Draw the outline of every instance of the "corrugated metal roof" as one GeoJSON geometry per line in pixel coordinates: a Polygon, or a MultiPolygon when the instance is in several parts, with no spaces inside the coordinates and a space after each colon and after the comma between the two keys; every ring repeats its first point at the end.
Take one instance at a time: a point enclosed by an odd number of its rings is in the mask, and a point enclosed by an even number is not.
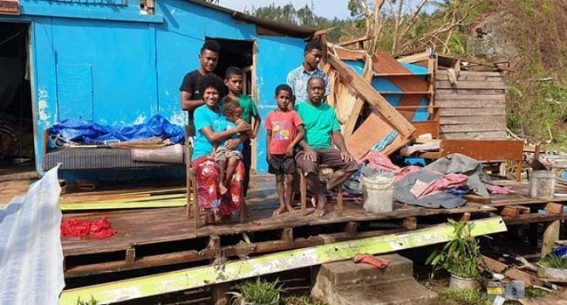
{"type": "Polygon", "coordinates": [[[304,27],[292,25],[285,24],[268,20],[263,19],[246,14],[236,11],[220,6],[209,3],[199,0],[187,0],[193,3],[218,11],[229,14],[234,19],[248,23],[252,23],[277,33],[282,34],[293,37],[306,38],[312,37],[316,30],[304,27]]]}

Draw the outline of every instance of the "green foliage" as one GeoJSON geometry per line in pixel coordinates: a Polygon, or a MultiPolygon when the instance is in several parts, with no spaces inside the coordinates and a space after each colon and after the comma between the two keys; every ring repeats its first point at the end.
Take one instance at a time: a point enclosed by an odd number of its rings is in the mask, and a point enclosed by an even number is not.
{"type": "Polygon", "coordinates": [[[292,296],[283,299],[283,304],[288,305],[328,305],[328,304],[322,301],[313,298],[309,296],[299,296],[301,297],[296,296],[292,296]]]}
{"type": "Polygon", "coordinates": [[[527,298],[536,298],[545,297],[551,294],[551,292],[546,290],[534,287],[526,287],[525,292],[526,299],[527,298]]]}
{"type": "Polygon", "coordinates": [[[250,303],[257,304],[271,304],[279,300],[280,296],[280,293],[284,291],[284,290],[278,280],[271,282],[259,278],[255,278],[257,279],[253,281],[247,281],[238,286],[239,292],[234,292],[230,293],[237,299],[250,303]]]}
{"type": "Polygon", "coordinates": [[[443,290],[439,292],[440,299],[447,305],[489,305],[493,303],[488,299],[487,295],[482,293],[477,290],[468,290],[452,289],[448,288],[443,290]]]}
{"type": "Polygon", "coordinates": [[[77,301],[76,305],[98,305],[99,303],[92,295],[90,299],[91,300],[85,301],[81,300],[80,296],[77,301]]]}
{"type": "Polygon", "coordinates": [[[539,264],[545,267],[552,268],[563,269],[567,269],[567,258],[555,256],[554,254],[548,254],[547,256],[539,261],[539,264]]]}
{"type": "Polygon", "coordinates": [[[474,278],[478,277],[480,272],[478,267],[481,259],[480,248],[475,237],[471,236],[470,233],[473,228],[474,224],[461,221],[456,221],[449,218],[449,223],[454,229],[454,238],[446,244],[441,251],[435,250],[427,259],[426,264],[430,264],[434,267],[434,271],[444,269],[450,272],[451,274],[465,278],[474,278]]]}

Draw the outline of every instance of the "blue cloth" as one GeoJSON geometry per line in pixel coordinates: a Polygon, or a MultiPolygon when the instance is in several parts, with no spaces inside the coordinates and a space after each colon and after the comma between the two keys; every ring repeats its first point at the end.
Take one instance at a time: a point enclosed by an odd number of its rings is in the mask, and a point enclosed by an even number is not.
{"type": "Polygon", "coordinates": [[[224,126],[226,129],[226,118],[221,113],[220,109],[216,112],[212,110],[206,105],[202,105],[197,108],[194,113],[194,118],[196,133],[193,146],[194,146],[192,160],[195,160],[200,157],[204,156],[211,155],[214,149],[213,145],[206,136],[202,133],[202,129],[209,126],[213,132],[222,131],[224,126]]]}
{"type": "MultiPolygon", "coordinates": [[[[219,128],[221,129],[219,131],[231,130],[230,129],[236,128],[237,124],[228,120],[226,116],[222,116],[219,128]]],[[[243,152],[244,145],[242,142],[234,149],[243,152]]],[[[237,133],[232,136],[231,135],[231,139],[235,139],[240,137],[240,133],[237,133]]],[[[219,145],[219,146],[223,146],[227,140],[223,140],[219,145]]]]}
{"type": "Polygon", "coordinates": [[[147,139],[153,137],[160,137],[165,139],[169,139],[174,143],[184,143],[184,131],[182,127],[172,124],[166,119],[160,115],[155,115],[145,123],[132,126],[110,126],[98,124],[88,121],[76,119],[69,119],[57,122],[48,130],[49,134],[56,135],[64,140],[92,145],[106,144],[110,142],[121,142],[140,139],[147,139]]]}
{"type": "Polygon", "coordinates": [[[326,88],[325,95],[326,96],[330,94],[329,82],[328,77],[325,72],[319,69],[316,69],[312,71],[306,71],[302,63],[300,66],[290,71],[287,76],[286,83],[291,87],[296,98],[296,104],[304,103],[304,102],[308,101],[307,84],[309,79],[314,76],[322,77],[325,81],[326,88]]]}

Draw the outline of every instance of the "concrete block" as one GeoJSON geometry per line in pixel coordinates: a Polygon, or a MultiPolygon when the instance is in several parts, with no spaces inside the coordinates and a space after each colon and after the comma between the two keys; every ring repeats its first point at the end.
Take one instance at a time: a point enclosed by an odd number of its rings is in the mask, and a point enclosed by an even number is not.
{"type": "Polygon", "coordinates": [[[438,295],[418,283],[413,277],[413,261],[396,254],[378,256],[390,260],[391,264],[384,271],[365,264],[355,264],[351,261],[336,262],[322,265],[318,274],[312,292],[313,296],[326,302],[330,305],[409,305],[413,304],[426,305],[435,305],[438,301],[438,295]]]}
{"type": "Polygon", "coordinates": [[[413,263],[412,261],[397,254],[389,254],[375,257],[386,259],[391,261],[390,265],[385,269],[381,270],[366,264],[355,264],[352,260],[330,263],[322,265],[317,278],[324,278],[328,280],[330,284],[337,287],[355,285],[360,282],[378,284],[398,281],[410,278],[413,278],[413,263]]]}

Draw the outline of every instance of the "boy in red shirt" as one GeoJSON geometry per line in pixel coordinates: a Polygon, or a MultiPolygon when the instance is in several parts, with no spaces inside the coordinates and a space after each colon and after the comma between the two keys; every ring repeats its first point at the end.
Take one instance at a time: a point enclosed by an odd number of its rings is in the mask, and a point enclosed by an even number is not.
{"type": "Polygon", "coordinates": [[[277,87],[275,91],[275,97],[278,108],[268,114],[265,124],[267,131],[267,145],[269,172],[276,175],[276,185],[280,204],[278,209],[273,212],[273,215],[279,215],[287,211],[292,213],[291,199],[294,185],[293,180],[294,174],[296,170],[294,158],[294,148],[305,135],[305,131],[303,127],[303,123],[298,114],[293,110],[289,110],[288,107],[292,100],[293,92],[290,86],[283,84],[277,87]],[[284,177],[285,179],[285,189],[284,186],[284,177]]]}

